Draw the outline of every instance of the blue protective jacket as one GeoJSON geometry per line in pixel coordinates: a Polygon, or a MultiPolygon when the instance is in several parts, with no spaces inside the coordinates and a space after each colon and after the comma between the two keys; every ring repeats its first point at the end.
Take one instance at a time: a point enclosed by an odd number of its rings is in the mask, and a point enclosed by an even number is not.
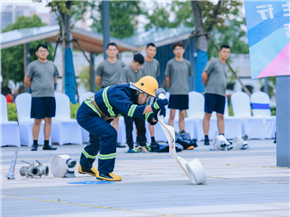
{"type": "MultiPolygon", "coordinates": [[[[153,112],[148,113],[143,115],[146,105],[137,105],[138,97],[136,91],[130,88],[130,83],[113,86],[110,86],[100,90],[95,93],[95,101],[97,105],[102,112],[109,117],[127,116],[137,118],[145,118],[149,123],[153,124],[152,120],[154,116],[153,112]]],[[[84,102],[93,109],[97,113],[97,111],[91,103],[87,100],[84,102]]]]}

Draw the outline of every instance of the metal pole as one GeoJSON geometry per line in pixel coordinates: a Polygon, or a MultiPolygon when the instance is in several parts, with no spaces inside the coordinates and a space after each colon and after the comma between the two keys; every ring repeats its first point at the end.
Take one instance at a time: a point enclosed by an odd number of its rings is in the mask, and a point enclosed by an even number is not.
{"type": "Polygon", "coordinates": [[[268,79],[266,76],[264,79],[264,92],[268,94],[268,79]]]}
{"type": "Polygon", "coordinates": [[[109,1],[102,1],[102,17],[103,35],[103,49],[104,59],[107,59],[106,48],[107,46],[110,42],[110,14],[109,5],[109,1]]]}
{"type": "MultiPolygon", "coordinates": [[[[28,65],[30,62],[30,47],[29,45],[31,44],[28,43],[24,44],[24,77],[26,73],[26,69],[28,65]]],[[[25,85],[25,92],[29,93],[31,92],[29,87],[25,85]]]]}
{"type": "Polygon", "coordinates": [[[290,129],[290,76],[288,75],[286,76],[277,76],[276,79],[276,99],[277,103],[276,110],[276,122],[277,120],[276,129],[277,134],[276,154],[277,166],[282,167],[290,167],[290,133],[289,135],[290,129]]]}
{"type": "Polygon", "coordinates": [[[90,90],[91,92],[95,92],[95,75],[94,60],[94,53],[90,53],[90,64],[91,62],[90,67],[90,90]]]}
{"type": "Polygon", "coordinates": [[[63,34],[62,49],[62,53],[63,51],[62,56],[62,63],[63,61],[62,68],[63,73],[62,76],[62,93],[64,93],[65,89],[65,43],[64,34],[63,34]]]}

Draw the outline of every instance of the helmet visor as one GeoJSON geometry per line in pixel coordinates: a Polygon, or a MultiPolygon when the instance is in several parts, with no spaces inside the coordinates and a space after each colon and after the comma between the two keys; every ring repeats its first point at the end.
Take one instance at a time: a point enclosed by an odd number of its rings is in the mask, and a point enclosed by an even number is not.
{"type": "Polygon", "coordinates": [[[144,105],[147,103],[151,96],[148,94],[144,92],[140,92],[145,94],[143,95],[141,104],[144,105]]]}

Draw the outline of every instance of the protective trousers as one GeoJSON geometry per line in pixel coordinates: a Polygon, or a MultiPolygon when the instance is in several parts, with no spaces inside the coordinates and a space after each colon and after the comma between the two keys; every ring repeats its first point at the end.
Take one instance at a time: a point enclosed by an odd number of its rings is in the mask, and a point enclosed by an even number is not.
{"type": "MultiPolygon", "coordinates": [[[[133,123],[134,121],[137,129],[137,131],[138,141],[141,146],[146,146],[146,133],[145,120],[140,118],[136,118],[125,116],[124,119],[125,119],[126,131],[126,137],[127,143],[130,149],[133,149],[134,144],[132,135],[133,127],[133,123]]],[[[134,131],[133,133],[135,133],[134,131]]]]}
{"type": "Polygon", "coordinates": [[[110,124],[106,122],[101,118],[89,107],[84,103],[78,108],[77,116],[77,120],[80,126],[82,127],[90,133],[90,140],[88,145],[83,149],[80,160],[80,164],[82,167],[82,169],[91,169],[99,151],[98,167],[99,173],[109,173],[113,172],[115,164],[116,153],[117,131],[110,124]]]}

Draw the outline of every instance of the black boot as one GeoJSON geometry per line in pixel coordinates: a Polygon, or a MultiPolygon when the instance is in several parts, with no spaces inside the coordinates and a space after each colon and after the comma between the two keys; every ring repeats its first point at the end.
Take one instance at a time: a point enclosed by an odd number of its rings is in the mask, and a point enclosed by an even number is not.
{"type": "Polygon", "coordinates": [[[208,135],[205,135],[204,145],[210,145],[208,135]]]}
{"type": "Polygon", "coordinates": [[[35,139],[31,148],[31,151],[37,151],[38,147],[38,143],[37,142],[39,141],[36,140],[35,139]]]}
{"type": "Polygon", "coordinates": [[[43,150],[57,150],[57,148],[51,147],[53,146],[49,145],[49,141],[47,140],[46,139],[43,147],[43,150]]]}

